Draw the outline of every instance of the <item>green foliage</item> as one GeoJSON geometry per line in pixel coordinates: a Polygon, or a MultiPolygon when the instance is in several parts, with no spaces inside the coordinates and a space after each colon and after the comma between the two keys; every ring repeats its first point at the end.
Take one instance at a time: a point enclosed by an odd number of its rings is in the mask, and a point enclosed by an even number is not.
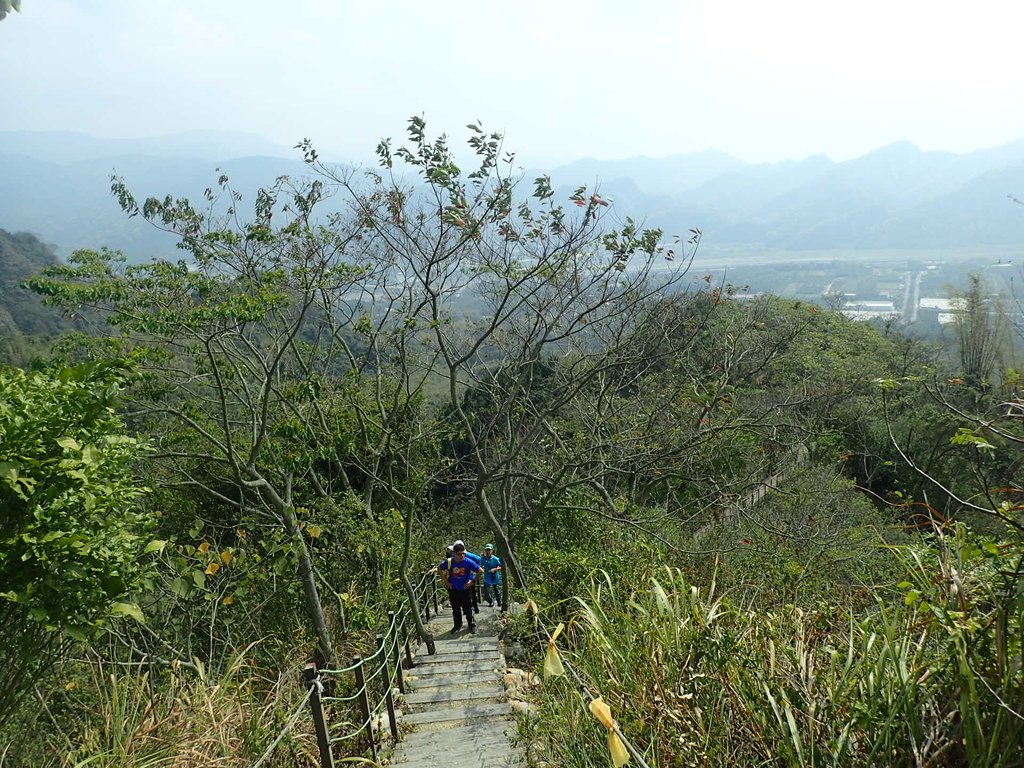
{"type": "Polygon", "coordinates": [[[752,508],[741,515],[733,513],[698,542],[698,547],[712,550],[712,554],[695,557],[683,568],[705,584],[713,573],[719,587],[741,595],[751,605],[766,606],[784,604],[815,606],[826,600],[835,605],[869,601],[895,579],[898,565],[882,546],[907,540],[907,535],[894,528],[893,522],[873,507],[849,480],[837,474],[835,468],[811,464],[794,467],[752,508]]]}
{"type": "MultiPolygon", "coordinates": [[[[267,680],[254,663],[249,648],[232,655],[222,671],[216,675],[202,666],[137,673],[91,656],[65,668],[62,676],[40,692],[48,696],[49,709],[17,755],[8,754],[5,765],[29,768],[170,768],[177,766],[222,766],[226,768],[248,768],[264,752],[284,725],[288,710],[293,710],[303,694],[298,666],[267,680]]],[[[312,768],[316,748],[310,719],[301,717],[264,765],[270,768],[297,765],[312,768]]]]}
{"type": "Polygon", "coordinates": [[[0,650],[0,725],[12,715],[21,696],[69,637],[84,641],[116,617],[144,620],[134,596],[145,574],[148,519],[138,506],[145,489],[133,480],[133,470],[141,452],[139,442],[127,436],[114,408],[128,372],[118,363],[104,363],[70,368],[48,374],[0,367],[0,561],[0,628],[5,640],[0,650]]]}
{"type": "Polygon", "coordinates": [[[32,235],[25,233],[12,234],[0,229],[0,364],[27,365],[33,356],[43,352],[43,346],[38,337],[48,336],[70,327],[69,321],[63,319],[57,311],[44,306],[40,299],[21,284],[45,268],[55,265],[58,260],[52,250],[32,235]]]}
{"type": "Polygon", "coordinates": [[[541,520],[536,520],[519,534],[519,551],[529,577],[527,596],[541,606],[551,606],[570,600],[586,588],[595,572],[603,571],[618,584],[631,584],[644,573],[651,562],[656,562],[667,555],[664,549],[654,543],[640,531],[627,526],[611,523],[595,524],[587,508],[583,505],[550,512],[541,520]]]}
{"type": "MultiPolygon", "coordinates": [[[[908,548],[914,581],[936,601],[924,607],[913,601],[880,602],[857,617],[838,605],[807,609],[742,610],[712,583],[704,588],[691,584],[675,569],[656,569],[639,584],[622,584],[603,573],[596,577],[561,643],[563,654],[606,701],[629,739],[653,765],[903,766],[909,764],[1017,766],[1024,725],[1011,706],[1024,690],[1024,671],[1010,660],[1019,658],[1021,634],[1019,594],[1004,628],[1002,656],[979,639],[985,618],[949,604],[926,547],[908,548]]],[[[600,763],[606,753],[599,729],[560,677],[545,683],[536,729],[548,740],[547,761],[569,768],[600,763]],[[570,744],[554,734],[576,733],[570,744]]],[[[961,561],[967,570],[958,573],[972,589],[1000,582],[974,555],[961,561]]],[[[1012,568],[1020,555],[997,548],[1012,568]]],[[[999,616],[1000,607],[991,607],[983,613],[999,616]]]]}
{"type": "Polygon", "coordinates": [[[973,273],[969,277],[969,287],[960,295],[951,295],[959,310],[954,317],[954,326],[958,339],[960,371],[967,385],[979,391],[984,391],[990,388],[997,356],[1005,342],[1004,335],[1004,312],[990,296],[980,275],[973,273]]]}
{"type": "MultiPolygon", "coordinates": [[[[445,137],[429,138],[422,118],[411,119],[404,146],[378,145],[379,166],[362,178],[322,163],[308,142],[301,147],[318,180],[279,179],[256,195],[249,212],[224,176],[199,204],[171,197],[137,200],[119,178],[111,188],[124,210],[176,235],[185,258],[131,266],[115,252],[87,250],[18,275],[54,305],[108,323],[109,336],[69,336],[52,350],[60,362],[84,361],[58,377],[5,370],[0,408],[0,501],[19,515],[0,530],[5,639],[24,651],[40,626],[91,640],[91,652],[140,675],[77,677],[47,716],[76,735],[67,752],[83,764],[228,763],[258,748],[268,717],[251,717],[254,699],[228,717],[215,691],[254,695],[234,678],[239,649],[258,639],[249,678],[276,677],[289,651],[358,651],[400,589],[398,561],[433,562],[452,537],[496,541],[511,583],[542,606],[543,619],[567,621],[566,648],[654,764],[802,765],[1007,764],[1020,717],[1003,703],[1020,700],[1020,553],[1021,507],[1019,398],[935,373],[931,349],[811,305],[768,297],[740,301],[728,284],[683,290],[699,231],[670,245],[626,216],[606,228],[612,201],[582,186],[564,200],[545,176],[522,188],[500,135],[469,125],[470,170],[445,137]],[[986,512],[1001,524],[990,541],[956,531],[930,549],[872,505],[877,501],[916,521],[986,512]],[[139,448],[112,411],[123,384],[134,430],[154,447],[143,468],[148,497],[131,478],[139,448]],[[184,748],[207,713],[226,727],[200,757],[184,748]],[[350,214],[322,213],[323,200],[336,193],[351,203],[350,214]],[[128,359],[139,374],[128,382],[102,359],[128,359]],[[88,632],[116,618],[105,648],[88,632]],[[951,499],[943,505],[926,503],[937,485],[951,499]]],[[[572,768],[604,760],[604,736],[562,682],[552,682],[535,728],[552,736],[550,763],[572,768]],[[565,729],[579,737],[560,750],[565,729]]],[[[529,617],[509,631],[539,648],[544,636],[529,617]]]]}
{"type": "Polygon", "coordinates": [[[127,436],[113,409],[127,373],[116,364],[99,364],[64,370],[55,376],[9,369],[0,371],[0,504],[6,512],[0,531],[0,562],[3,566],[1,599],[25,609],[27,618],[49,631],[63,630],[81,638],[110,615],[137,615],[137,609],[122,601],[133,592],[141,574],[139,560],[148,541],[144,534],[147,522],[138,510],[138,498],[146,491],[133,481],[132,470],[141,450],[137,440],[127,436]]]}

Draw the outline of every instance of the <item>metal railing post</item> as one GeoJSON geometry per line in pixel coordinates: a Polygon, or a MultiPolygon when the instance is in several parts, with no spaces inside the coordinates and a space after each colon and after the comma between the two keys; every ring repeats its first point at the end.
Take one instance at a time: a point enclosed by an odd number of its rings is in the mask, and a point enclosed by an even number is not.
{"type": "Polygon", "coordinates": [[[331,750],[329,734],[321,697],[320,683],[316,665],[308,662],[303,669],[303,680],[307,690],[313,688],[309,701],[320,755],[320,763],[322,768],[334,768],[334,762],[331,750]]]}

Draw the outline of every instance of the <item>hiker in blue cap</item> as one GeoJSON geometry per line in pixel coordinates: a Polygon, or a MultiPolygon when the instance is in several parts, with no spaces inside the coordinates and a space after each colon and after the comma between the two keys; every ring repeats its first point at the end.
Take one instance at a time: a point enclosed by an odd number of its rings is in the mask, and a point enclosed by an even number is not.
{"type": "Polygon", "coordinates": [[[500,595],[502,579],[501,573],[502,567],[500,558],[493,554],[494,545],[489,543],[485,545],[483,556],[480,560],[480,565],[483,572],[483,597],[487,602],[489,607],[493,607],[495,603],[501,608],[501,599],[500,595]]]}

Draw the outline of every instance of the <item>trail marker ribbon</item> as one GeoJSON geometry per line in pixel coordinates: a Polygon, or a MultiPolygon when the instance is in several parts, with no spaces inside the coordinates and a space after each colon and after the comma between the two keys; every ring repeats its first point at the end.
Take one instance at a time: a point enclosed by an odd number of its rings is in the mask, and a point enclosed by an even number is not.
{"type": "Polygon", "coordinates": [[[615,730],[614,722],[608,705],[600,696],[590,702],[589,709],[598,721],[602,723],[608,730],[608,747],[614,767],[620,768],[629,762],[629,754],[615,730]]]}

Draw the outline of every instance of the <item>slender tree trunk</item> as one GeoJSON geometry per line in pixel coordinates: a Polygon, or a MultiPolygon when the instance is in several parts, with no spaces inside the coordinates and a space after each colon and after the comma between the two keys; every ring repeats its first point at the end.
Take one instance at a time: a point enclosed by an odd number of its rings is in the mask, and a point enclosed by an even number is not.
{"type": "Polygon", "coordinates": [[[412,529],[414,521],[414,505],[411,500],[405,500],[403,504],[405,509],[404,520],[404,543],[402,560],[400,570],[400,577],[408,597],[418,636],[427,646],[428,654],[433,655],[436,651],[434,638],[427,630],[423,622],[414,587],[409,577],[408,573],[411,557],[412,535],[412,529]]]}
{"type": "Polygon", "coordinates": [[[492,528],[496,537],[499,550],[504,558],[505,566],[518,585],[525,587],[526,581],[524,573],[512,548],[512,544],[503,527],[499,522],[492,508],[483,482],[477,481],[475,493],[478,504],[492,528]]]}
{"type": "Polygon", "coordinates": [[[275,504],[284,523],[285,530],[290,539],[297,545],[299,551],[298,574],[302,587],[307,611],[317,638],[318,651],[326,665],[337,666],[337,660],[326,622],[324,611],[316,585],[308,549],[304,540],[293,508],[285,503],[275,504]]]}

